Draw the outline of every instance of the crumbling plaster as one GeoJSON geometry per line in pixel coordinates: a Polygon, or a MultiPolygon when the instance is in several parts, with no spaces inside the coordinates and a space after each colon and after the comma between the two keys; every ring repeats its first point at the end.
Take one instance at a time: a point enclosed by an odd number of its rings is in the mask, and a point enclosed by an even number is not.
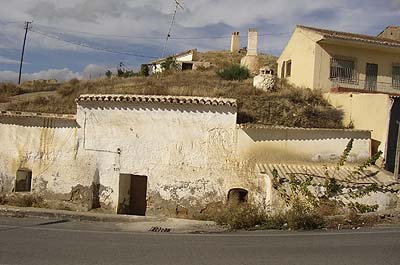
{"type": "MultiPolygon", "coordinates": [[[[120,174],[128,174],[148,177],[147,190],[147,212],[151,214],[175,216],[193,217],[217,204],[225,202],[229,189],[242,188],[249,191],[249,199],[267,209],[273,198],[270,180],[257,172],[255,164],[264,160],[262,154],[268,154],[268,159],[286,161],[291,157],[301,162],[313,161],[312,157],[323,152],[331,160],[333,154],[340,155],[350,137],[357,138],[354,151],[356,156],[368,156],[370,146],[369,133],[345,131],[325,132],[331,137],[318,138],[322,133],[301,131],[292,134],[271,130],[263,131],[258,130],[250,131],[236,126],[236,107],[231,105],[181,104],[157,102],[136,102],[78,101],[76,118],[70,119],[11,117],[0,116],[0,141],[3,147],[0,151],[0,182],[2,192],[11,192],[14,186],[15,174],[20,167],[32,170],[32,191],[50,198],[74,199],[86,196],[98,196],[100,205],[110,211],[116,213],[118,208],[119,199],[125,197],[120,192],[120,174]],[[282,135],[289,137],[283,140],[282,135]],[[291,139],[290,135],[299,139],[291,139]]],[[[94,198],[82,198],[90,205],[94,198]]]]}

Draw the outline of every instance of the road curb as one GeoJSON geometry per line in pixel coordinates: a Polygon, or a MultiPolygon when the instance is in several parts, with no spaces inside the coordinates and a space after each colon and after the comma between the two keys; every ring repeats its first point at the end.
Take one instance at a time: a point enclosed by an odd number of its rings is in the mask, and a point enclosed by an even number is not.
{"type": "Polygon", "coordinates": [[[146,222],[163,221],[167,220],[167,218],[148,216],[138,216],[118,215],[98,213],[82,212],[77,212],[62,210],[55,210],[35,208],[12,207],[10,206],[0,206],[0,216],[13,217],[22,218],[26,217],[37,218],[50,219],[52,218],[69,220],[76,221],[86,221],[109,222],[121,222],[125,223],[146,222]]]}

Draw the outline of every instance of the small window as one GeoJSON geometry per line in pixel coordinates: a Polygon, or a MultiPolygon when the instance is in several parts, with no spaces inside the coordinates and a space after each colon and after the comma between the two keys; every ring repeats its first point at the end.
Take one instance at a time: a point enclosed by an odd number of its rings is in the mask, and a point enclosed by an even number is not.
{"type": "Polygon", "coordinates": [[[290,77],[291,75],[291,71],[292,61],[290,60],[286,62],[286,77],[290,77]]]}
{"type": "Polygon", "coordinates": [[[393,65],[392,72],[392,84],[393,88],[398,89],[400,89],[400,64],[398,65],[393,65]]]}
{"type": "Polygon", "coordinates": [[[284,61],[282,62],[281,71],[281,77],[282,79],[285,78],[285,72],[286,62],[284,61]]]}
{"type": "Polygon", "coordinates": [[[16,176],[15,188],[15,192],[30,192],[31,190],[32,171],[28,169],[21,169],[17,171],[16,176]]]}
{"type": "Polygon", "coordinates": [[[330,72],[330,77],[331,79],[335,79],[340,82],[349,83],[351,83],[355,81],[355,61],[350,59],[333,58],[331,59],[330,72]]]}

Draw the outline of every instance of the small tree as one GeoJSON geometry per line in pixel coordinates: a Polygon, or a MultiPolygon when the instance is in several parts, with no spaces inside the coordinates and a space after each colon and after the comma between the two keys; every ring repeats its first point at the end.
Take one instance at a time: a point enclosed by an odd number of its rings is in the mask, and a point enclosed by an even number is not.
{"type": "MultiPolygon", "coordinates": [[[[323,175],[304,174],[300,172],[298,173],[292,173],[289,175],[289,179],[279,176],[278,172],[275,168],[272,173],[273,177],[272,183],[274,188],[285,202],[287,206],[292,206],[299,201],[303,203],[311,210],[320,208],[324,204],[335,204],[342,207],[347,207],[355,209],[361,209],[360,204],[356,205],[356,207],[351,203],[347,205],[341,203],[337,200],[338,196],[343,196],[347,199],[353,199],[365,197],[372,192],[388,190],[389,186],[378,186],[376,183],[359,185],[353,189],[344,189],[344,186],[335,178],[335,174],[344,166],[352,149],[354,140],[352,139],[348,143],[346,148],[337,163],[332,173],[330,173],[326,165],[323,175]],[[312,187],[315,186],[314,179],[319,178],[325,179],[323,192],[318,195],[312,192],[312,187]],[[301,181],[298,177],[298,175],[305,176],[307,180],[301,181]]],[[[370,158],[360,165],[355,167],[353,171],[348,174],[346,181],[356,182],[359,178],[363,178],[367,174],[374,174],[365,172],[368,167],[375,164],[376,160],[383,154],[380,152],[370,158]]],[[[367,205],[362,209],[376,209],[375,205],[372,206],[367,205]]]]}

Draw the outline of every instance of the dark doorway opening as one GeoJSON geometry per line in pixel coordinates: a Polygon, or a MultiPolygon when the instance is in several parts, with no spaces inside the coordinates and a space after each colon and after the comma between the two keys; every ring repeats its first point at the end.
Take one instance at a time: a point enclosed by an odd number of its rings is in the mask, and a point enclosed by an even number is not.
{"type": "Polygon", "coordinates": [[[16,174],[15,188],[15,192],[29,192],[31,191],[32,171],[28,169],[19,169],[16,174]]]}
{"type": "Polygon", "coordinates": [[[236,189],[231,189],[228,193],[228,204],[236,205],[241,204],[247,202],[248,198],[248,191],[244,189],[238,188],[234,188],[236,189]]]}
{"type": "Polygon", "coordinates": [[[119,193],[119,201],[117,213],[120,214],[136,215],[140,215],[145,216],[146,212],[147,204],[146,196],[147,198],[147,176],[142,176],[127,174],[120,174],[119,193]]]}
{"type": "Polygon", "coordinates": [[[365,85],[365,89],[372,91],[376,91],[377,89],[377,85],[378,69],[378,65],[376,64],[367,63],[366,68],[366,76],[365,85]]]}
{"type": "Polygon", "coordinates": [[[182,71],[191,70],[193,69],[193,63],[182,63],[182,71]]]}
{"type": "Polygon", "coordinates": [[[397,146],[398,130],[399,126],[397,123],[400,119],[400,99],[396,98],[394,101],[391,112],[389,128],[389,132],[387,145],[386,164],[386,170],[391,171],[389,172],[394,172],[396,161],[396,150],[397,146]]]}

